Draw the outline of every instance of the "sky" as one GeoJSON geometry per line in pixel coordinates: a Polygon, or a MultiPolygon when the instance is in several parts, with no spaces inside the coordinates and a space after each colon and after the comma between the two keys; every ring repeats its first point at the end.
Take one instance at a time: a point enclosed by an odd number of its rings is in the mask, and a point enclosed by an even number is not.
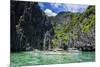
{"type": "Polygon", "coordinates": [[[51,16],[55,16],[60,12],[64,11],[69,12],[67,11],[74,12],[80,12],[81,13],[85,11],[88,6],[89,5],[81,5],[77,4],[79,5],[75,4],[71,4],[59,3],[45,3],[47,2],[43,3],[45,2],[40,2],[39,5],[42,10],[47,14],[45,15],[51,16]]]}

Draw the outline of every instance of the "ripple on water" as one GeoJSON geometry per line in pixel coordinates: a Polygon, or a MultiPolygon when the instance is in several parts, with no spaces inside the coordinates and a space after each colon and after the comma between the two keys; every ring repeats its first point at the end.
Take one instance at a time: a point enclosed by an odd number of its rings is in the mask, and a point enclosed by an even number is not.
{"type": "Polygon", "coordinates": [[[31,65],[46,64],[54,64],[69,63],[83,62],[94,61],[95,61],[95,52],[88,52],[74,53],[73,53],[59,54],[61,55],[57,54],[59,55],[51,55],[53,54],[49,55],[43,54],[45,52],[41,51],[43,52],[28,52],[14,53],[11,54],[11,66],[14,65],[16,66],[21,65],[31,65]]]}

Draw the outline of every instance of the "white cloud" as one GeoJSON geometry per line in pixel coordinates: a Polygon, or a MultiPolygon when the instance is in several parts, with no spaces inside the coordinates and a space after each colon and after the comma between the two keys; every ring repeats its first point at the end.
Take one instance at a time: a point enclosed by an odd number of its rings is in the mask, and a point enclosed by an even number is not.
{"type": "Polygon", "coordinates": [[[64,11],[79,12],[82,12],[89,6],[85,5],[81,5],[69,4],[57,3],[52,3],[50,4],[53,8],[54,9],[58,9],[64,11]]]}
{"type": "Polygon", "coordinates": [[[59,3],[51,3],[50,5],[55,7],[53,8],[59,8],[60,5],[61,7],[61,4],[59,3]]]}
{"type": "Polygon", "coordinates": [[[52,11],[53,10],[47,9],[44,11],[46,14],[46,15],[51,16],[56,16],[57,14],[52,11]]]}
{"type": "Polygon", "coordinates": [[[39,7],[40,5],[43,9],[45,7],[43,3],[39,3],[39,7]]]}
{"type": "Polygon", "coordinates": [[[79,5],[67,4],[63,4],[64,8],[66,11],[77,12],[82,12],[89,6],[85,5],[79,5]]]}
{"type": "Polygon", "coordinates": [[[82,12],[89,6],[87,5],[81,5],[77,4],[79,5],[75,4],[71,4],[61,3],[49,3],[47,7],[47,4],[43,3],[39,3],[39,4],[43,10],[44,12],[45,10],[45,13],[49,16],[55,16],[57,12],[58,13],[62,11],[66,11],[67,13],[67,11],[74,12],[82,12]],[[56,13],[53,12],[54,10],[55,12],[56,13]],[[52,12],[52,10],[53,10],[53,11],[52,12]]]}

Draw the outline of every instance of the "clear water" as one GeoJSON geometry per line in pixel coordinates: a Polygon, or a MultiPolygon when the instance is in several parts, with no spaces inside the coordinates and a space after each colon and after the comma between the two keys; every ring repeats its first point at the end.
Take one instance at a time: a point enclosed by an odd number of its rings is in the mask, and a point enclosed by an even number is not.
{"type": "Polygon", "coordinates": [[[42,65],[47,64],[59,64],[70,63],[85,62],[91,62],[95,61],[95,52],[87,52],[73,53],[66,53],[66,56],[65,54],[59,55],[45,55],[41,52],[33,53],[35,52],[22,52],[18,53],[11,53],[11,65],[12,67],[16,67],[30,65],[40,65],[44,64],[42,65]]]}

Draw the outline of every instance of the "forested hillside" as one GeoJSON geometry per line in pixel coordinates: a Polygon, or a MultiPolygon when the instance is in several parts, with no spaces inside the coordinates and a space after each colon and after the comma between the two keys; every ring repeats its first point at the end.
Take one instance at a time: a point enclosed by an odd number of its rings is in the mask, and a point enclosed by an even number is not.
{"type": "Polygon", "coordinates": [[[56,48],[63,48],[65,51],[68,47],[71,48],[77,48],[80,50],[94,51],[95,49],[95,6],[89,6],[85,11],[81,13],[63,12],[58,13],[56,16],[49,17],[45,14],[43,10],[41,10],[37,2],[27,2],[11,1],[11,51],[24,51],[37,49],[40,50],[50,50],[56,48]],[[83,48],[78,48],[80,47],[82,47],[83,48]]]}
{"type": "Polygon", "coordinates": [[[85,50],[85,49],[89,50],[93,49],[91,50],[95,50],[95,8],[94,6],[90,6],[82,13],[77,13],[65,12],[61,12],[55,17],[50,17],[52,25],[53,25],[54,32],[55,34],[53,39],[52,40],[54,45],[57,44],[55,45],[61,44],[59,45],[63,44],[67,45],[69,47],[79,47],[86,46],[86,47],[81,49],[81,50],[85,50]],[[88,46],[91,46],[91,49],[88,49],[88,46]]]}

